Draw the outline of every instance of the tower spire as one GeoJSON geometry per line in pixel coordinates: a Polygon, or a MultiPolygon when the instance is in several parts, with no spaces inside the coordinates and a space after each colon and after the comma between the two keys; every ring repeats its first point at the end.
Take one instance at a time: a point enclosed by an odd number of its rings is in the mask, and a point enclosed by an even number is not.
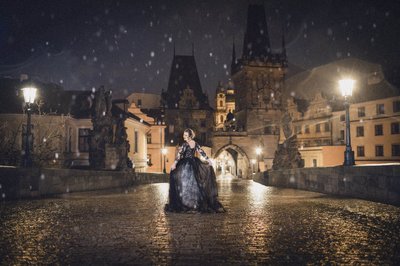
{"type": "Polygon", "coordinates": [[[232,74],[234,69],[236,65],[236,55],[235,44],[235,40],[233,36],[232,51],[232,55],[231,70],[231,74],[232,74]]]}
{"type": "Polygon", "coordinates": [[[271,47],[269,37],[265,11],[264,5],[254,5],[250,4],[248,7],[247,20],[247,25],[244,38],[243,49],[243,58],[252,59],[258,58],[260,59],[268,57],[271,53],[271,47]]]}
{"type": "Polygon", "coordinates": [[[282,54],[285,59],[286,57],[286,51],[285,38],[284,25],[282,25],[282,54]]]}

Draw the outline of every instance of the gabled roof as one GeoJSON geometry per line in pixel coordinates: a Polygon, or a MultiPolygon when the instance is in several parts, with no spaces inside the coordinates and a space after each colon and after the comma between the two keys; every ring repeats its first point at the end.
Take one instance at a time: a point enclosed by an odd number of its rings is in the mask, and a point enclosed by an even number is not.
{"type": "Polygon", "coordinates": [[[208,106],[208,98],[203,92],[200,81],[195,60],[194,56],[182,55],[175,55],[172,63],[168,86],[167,91],[164,93],[163,97],[167,104],[169,108],[175,108],[175,106],[179,101],[182,93],[187,87],[191,88],[194,92],[195,97],[196,97],[200,104],[200,108],[204,108],[208,106]]]}

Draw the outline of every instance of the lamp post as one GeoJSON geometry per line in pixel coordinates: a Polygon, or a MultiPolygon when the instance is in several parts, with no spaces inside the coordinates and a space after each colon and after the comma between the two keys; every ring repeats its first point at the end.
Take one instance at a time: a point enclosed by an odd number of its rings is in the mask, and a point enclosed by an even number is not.
{"type": "Polygon", "coordinates": [[[161,149],[161,151],[163,155],[163,173],[166,173],[166,158],[167,150],[165,147],[161,149]]]}
{"type": "Polygon", "coordinates": [[[22,162],[23,163],[23,167],[31,167],[32,165],[32,160],[30,148],[32,140],[31,124],[31,120],[32,104],[33,104],[36,97],[37,88],[31,86],[27,86],[23,88],[22,88],[25,104],[27,115],[26,135],[24,140],[25,142],[25,151],[22,162]]]}
{"type": "Polygon", "coordinates": [[[256,159],[251,159],[252,169],[252,173],[255,174],[255,167],[256,159]]]}
{"type": "Polygon", "coordinates": [[[350,107],[349,99],[352,95],[353,86],[355,81],[351,79],[344,79],[339,81],[339,85],[341,90],[342,96],[344,96],[344,101],[346,116],[345,114],[346,130],[346,146],[344,154],[344,161],[343,165],[347,166],[351,166],[355,164],[354,153],[352,150],[351,146],[350,127],[350,122],[349,105],[350,107]]]}
{"type": "Polygon", "coordinates": [[[260,172],[260,164],[259,166],[260,159],[259,158],[262,151],[263,150],[259,147],[257,147],[256,150],[257,158],[258,172],[260,172]]]}

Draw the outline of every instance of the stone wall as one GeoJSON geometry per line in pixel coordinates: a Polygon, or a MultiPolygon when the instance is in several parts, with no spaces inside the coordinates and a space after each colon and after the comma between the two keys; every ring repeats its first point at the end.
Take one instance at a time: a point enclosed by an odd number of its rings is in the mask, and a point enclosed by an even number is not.
{"type": "Polygon", "coordinates": [[[163,182],[169,182],[168,175],[151,173],[152,174],[117,171],[98,171],[88,170],[66,169],[27,169],[11,167],[0,167],[0,198],[3,200],[27,198],[32,198],[57,194],[74,192],[126,187],[141,184],[163,182]]]}
{"type": "Polygon", "coordinates": [[[353,197],[400,206],[400,164],[392,164],[390,165],[359,166],[347,167],[342,166],[318,168],[305,168],[269,171],[255,174],[254,181],[269,186],[273,186],[300,189],[324,193],[333,195],[353,197]]]}

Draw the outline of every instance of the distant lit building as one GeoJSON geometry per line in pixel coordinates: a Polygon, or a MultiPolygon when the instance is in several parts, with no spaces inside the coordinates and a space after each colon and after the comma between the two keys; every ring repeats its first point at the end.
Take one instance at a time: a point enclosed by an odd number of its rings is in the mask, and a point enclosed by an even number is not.
{"type": "Polygon", "coordinates": [[[300,73],[286,81],[285,96],[287,100],[287,109],[292,118],[293,129],[297,136],[299,150],[305,163],[305,167],[333,166],[343,164],[345,144],[345,114],[342,97],[338,87],[338,80],[349,75],[356,80],[356,87],[351,98],[350,113],[351,142],[357,164],[396,162],[400,161],[399,152],[400,136],[399,132],[400,112],[400,98],[398,90],[385,80],[380,66],[350,57],[349,59],[340,60],[300,73]]]}
{"type": "Polygon", "coordinates": [[[233,86],[232,82],[228,83],[226,89],[221,82],[220,82],[216,90],[215,105],[214,121],[216,130],[223,130],[225,125],[225,121],[233,119],[235,110],[235,95],[233,86]]]}

